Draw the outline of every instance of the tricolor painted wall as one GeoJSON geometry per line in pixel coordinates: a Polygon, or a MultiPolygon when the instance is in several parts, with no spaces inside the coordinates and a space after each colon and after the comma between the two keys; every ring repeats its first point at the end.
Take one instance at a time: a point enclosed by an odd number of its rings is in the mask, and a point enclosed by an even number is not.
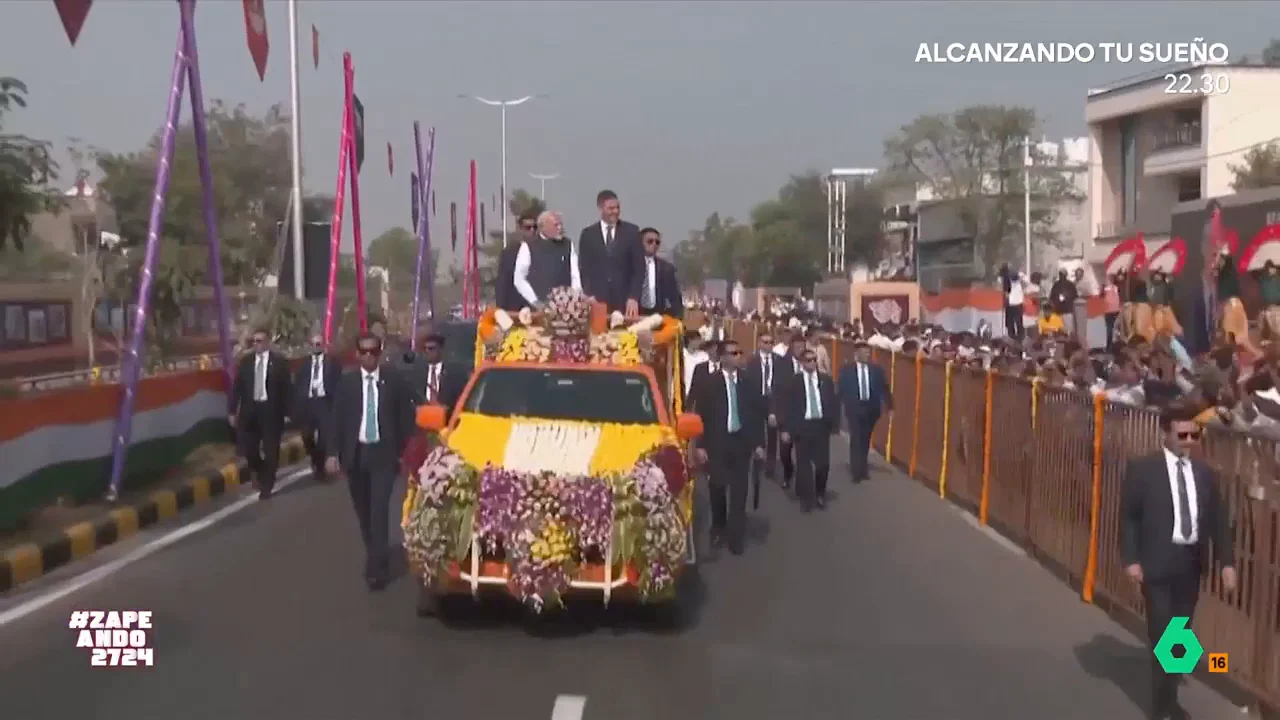
{"type": "MultiPolygon", "coordinates": [[[[936,294],[922,294],[923,321],[939,325],[951,332],[976,331],[979,322],[985,320],[990,323],[995,337],[1005,336],[1004,309],[1005,301],[1003,293],[999,289],[985,288],[967,289],[949,289],[936,294]]],[[[1105,305],[1102,297],[1091,297],[1085,302],[1088,319],[1086,335],[1090,347],[1106,347],[1105,305]]],[[[1038,314],[1036,298],[1028,298],[1024,303],[1024,324],[1033,323],[1038,314]]]]}
{"type": "MultiPolygon", "coordinates": [[[[14,528],[29,512],[63,497],[81,500],[96,497],[105,492],[110,470],[111,438],[123,388],[118,385],[102,385],[29,396],[0,399],[0,531],[14,528]]],[[[126,467],[125,488],[152,481],[165,474],[200,444],[231,439],[226,419],[227,403],[220,371],[200,371],[144,379],[139,385],[131,446],[126,467]]]]}

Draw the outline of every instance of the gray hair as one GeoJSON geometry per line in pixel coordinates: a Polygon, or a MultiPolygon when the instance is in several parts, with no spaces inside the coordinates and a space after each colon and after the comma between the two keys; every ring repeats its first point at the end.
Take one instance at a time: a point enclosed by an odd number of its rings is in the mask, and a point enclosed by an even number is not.
{"type": "Polygon", "coordinates": [[[560,220],[560,214],[551,210],[544,210],[537,216],[537,224],[540,230],[546,222],[550,220],[560,220]]]}

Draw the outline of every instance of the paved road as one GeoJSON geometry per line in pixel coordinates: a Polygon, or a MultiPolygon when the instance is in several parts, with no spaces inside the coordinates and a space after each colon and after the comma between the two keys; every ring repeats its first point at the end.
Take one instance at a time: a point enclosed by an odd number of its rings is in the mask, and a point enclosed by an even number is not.
{"type": "MultiPolygon", "coordinates": [[[[1136,641],[1025,558],[996,542],[918,484],[882,468],[868,484],[833,483],[838,496],[826,512],[805,516],[775,488],[768,488],[746,556],[726,556],[701,568],[702,590],[690,628],[664,633],[636,613],[611,613],[585,621],[534,627],[507,611],[467,613],[448,626],[414,617],[411,581],[404,577],[382,594],[368,594],[358,576],[361,562],[344,487],[305,480],[266,504],[256,505],[1,629],[0,690],[5,716],[27,720],[80,717],[110,720],[441,718],[547,719],[561,695],[586,696],[585,720],[844,720],[1137,719],[1147,661],[1136,641]],[[92,669],[65,624],[75,608],[153,609],[156,666],[151,669],[92,669]]],[[[1182,696],[1196,718],[1239,717],[1226,701],[1195,683],[1182,696]]]]}

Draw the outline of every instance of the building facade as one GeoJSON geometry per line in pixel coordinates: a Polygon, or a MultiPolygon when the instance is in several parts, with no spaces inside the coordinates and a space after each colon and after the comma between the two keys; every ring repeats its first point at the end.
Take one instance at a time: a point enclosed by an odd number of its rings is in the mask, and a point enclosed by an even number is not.
{"type": "Polygon", "coordinates": [[[1201,66],[1176,72],[1162,73],[1109,88],[1089,91],[1084,112],[1090,137],[1089,187],[1092,242],[1086,257],[1093,263],[1101,263],[1119,241],[1141,232],[1151,252],[1170,238],[1173,207],[1181,203],[1231,195],[1234,165],[1240,165],[1249,150],[1280,138],[1275,119],[1280,109],[1280,68],[1236,64],[1201,66]]]}

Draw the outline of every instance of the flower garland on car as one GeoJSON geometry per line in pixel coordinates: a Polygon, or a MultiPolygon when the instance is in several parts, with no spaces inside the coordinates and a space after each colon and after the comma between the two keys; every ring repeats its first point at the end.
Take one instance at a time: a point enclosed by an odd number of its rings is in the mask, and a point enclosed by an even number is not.
{"type": "Polygon", "coordinates": [[[581,563],[609,562],[615,566],[629,565],[638,572],[640,592],[647,598],[660,597],[673,590],[674,571],[687,552],[687,523],[660,467],[646,458],[625,472],[601,476],[522,472],[490,466],[479,473],[455,452],[441,446],[431,452],[417,474],[417,484],[406,505],[402,527],[410,563],[428,584],[445,572],[451,562],[463,562],[476,544],[488,558],[502,558],[508,566],[508,584],[514,594],[537,610],[559,603],[581,563]]]}
{"type": "Polygon", "coordinates": [[[447,436],[448,446],[474,467],[498,466],[516,470],[554,470],[570,474],[606,475],[630,470],[638,459],[664,445],[675,445],[678,441],[672,428],[656,424],[599,423],[568,420],[550,420],[521,417],[498,417],[473,413],[460,413],[457,426],[447,436]]]}

